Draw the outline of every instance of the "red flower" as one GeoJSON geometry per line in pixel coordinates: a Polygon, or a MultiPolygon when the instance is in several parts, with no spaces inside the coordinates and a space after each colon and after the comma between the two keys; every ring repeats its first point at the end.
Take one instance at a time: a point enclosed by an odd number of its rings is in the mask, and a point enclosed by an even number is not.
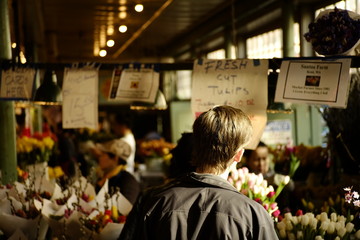
{"type": "Polygon", "coordinates": [[[272,191],[268,193],[267,196],[269,198],[273,197],[275,195],[275,191],[272,191]]]}
{"type": "Polygon", "coordinates": [[[296,216],[302,216],[303,214],[303,212],[300,208],[298,211],[297,209],[296,216]]]}
{"type": "Polygon", "coordinates": [[[275,217],[276,219],[280,214],[280,210],[278,209],[276,210],[271,214],[275,217]]]}

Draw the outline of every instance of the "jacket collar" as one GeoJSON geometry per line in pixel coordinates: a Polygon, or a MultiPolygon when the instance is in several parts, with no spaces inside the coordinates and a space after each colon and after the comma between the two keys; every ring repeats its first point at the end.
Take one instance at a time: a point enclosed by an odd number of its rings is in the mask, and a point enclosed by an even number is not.
{"type": "Polygon", "coordinates": [[[235,187],[232,186],[228,181],[221,177],[216,175],[211,174],[207,174],[192,172],[187,175],[192,181],[196,181],[201,183],[204,184],[213,186],[229,190],[233,191],[238,192],[235,187]]]}

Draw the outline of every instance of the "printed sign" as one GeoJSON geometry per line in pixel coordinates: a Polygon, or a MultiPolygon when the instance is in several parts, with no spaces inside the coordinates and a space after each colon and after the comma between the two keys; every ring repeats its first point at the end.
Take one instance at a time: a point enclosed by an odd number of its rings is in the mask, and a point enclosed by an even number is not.
{"type": "Polygon", "coordinates": [[[113,99],[129,102],[136,101],[154,103],[159,86],[159,73],[152,68],[144,68],[146,67],[136,68],[131,67],[124,69],[114,69],[114,71],[110,90],[109,99],[113,99]]]}
{"type": "Polygon", "coordinates": [[[16,69],[3,70],[1,78],[1,97],[5,98],[22,99],[30,99],[32,96],[32,91],[34,82],[35,74],[36,73],[35,69],[27,68],[14,68],[16,69]]]}
{"type": "Polygon", "coordinates": [[[87,128],[96,129],[98,125],[98,69],[87,69],[65,68],[63,87],[62,91],[63,93],[63,128],[87,128]]]}
{"type": "Polygon", "coordinates": [[[293,142],[291,121],[289,120],[274,120],[272,121],[268,121],[261,139],[265,144],[269,145],[284,144],[288,144],[289,142],[293,142]]]}
{"type": "Polygon", "coordinates": [[[346,108],[350,79],[349,75],[350,69],[351,59],[338,59],[329,61],[323,60],[305,60],[283,61],[281,67],[276,89],[275,100],[277,102],[288,102],[309,103],[325,105],[333,107],[346,108]]]}
{"type": "Polygon", "coordinates": [[[266,113],[267,103],[267,82],[268,60],[262,60],[253,59],[219,60],[207,59],[205,60],[196,60],[194,64],[192,92],[191,106],[193,114],[196,117],[203,112],[208,110],[215,105],[228,105],[243,110],[251,119],[254,130],[253,140],[247,147],[252,149],[256,147],[262,134],[264,128],[266,124],[267,117],[266,113]]]}

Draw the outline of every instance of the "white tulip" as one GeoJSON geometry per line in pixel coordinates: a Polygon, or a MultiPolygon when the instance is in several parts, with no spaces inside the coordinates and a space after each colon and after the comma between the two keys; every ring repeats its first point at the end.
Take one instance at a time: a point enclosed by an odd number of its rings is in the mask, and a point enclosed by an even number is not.
{"type": "Polygon", "coordinates": [[[320,215],[320,220],[323,222],[328,220],[328,216],[326,212],[322,212],[320,215]]]}
{"type": "Polygon", "coordinates": [[[309,224],[309,217],[307,215],[303,215],[301,219],[301,225],[306,226],[309,224]]]}
{"type": "Polygon", "coordinates": [[[360,230],[358,230],[355,234],[355,238],[358,239],[360,239],[360,230]]]}
{"type": "Polygon", "coordinates": [[[336,222],[337,220],[337,214],[333,212],[334,213],[331,213],[330,217],[331,221],[336,222]]]}
{"type": "Polygon", "coordinates": [[[337,233],[340,238],[342,238],[346,233],[346,228],[342,228],[338,230],[337,233]]]}
{"type": "Polygon", "coordinates": [[[311,212],[309,212],[304,215],[306,215],[310,218],[308,219],[312,219],[315,218],[314,214],[311,212]]]}
{"type": "Polygon", "coordinates": [[[315,237],[315,240],[325,240],[322,238],[323,237],[319,235],[315,237]]]}
{"type": "Polygon", "coordinates": [[[312,218],[310,224],[310,225],[313,230],[316,230],[317,229],[317,225],[318,221],[316,218],[312,218]]]}
{"type": "Polygon", "coordinates": [[[327,221],[323,221],[320,226],[320,229],[324,231],[327,231],[328,225],[329,227],[329,222],[327,221]]]}
{"type": "Polygon", "coordinates": [[[278,230],[280,230],[280,231],[286,228],[286,224],[282,221],[278,223],[277,223],[276,227],[277,225],[278,230]]]}
{"type": "Polygon", "coordinates": [[[292,214],[289,212],[288,212],[284,214],[284,218],[287,220],[291,220],[292,218],[292,214]]]}
{"type": "Polygon", "coordinates": [[[285,229],[282,229],[278,232],[280,233],[280,237],[282,238],[286,238],[287,237],[286,230],[285,229]]]}
{"type": "Polygon", "coordinates": [[[333,234],[335,231],[335,223],[334,222],[330,222],[328,225],[327,232],[329,234],[333,234]]]}
{"type": "Polygon", "coordinates": [[[291,221],[287,221],[285,222],[286,226],[286,230],[289,231],[291,231],[293,229],[293,225],[292,225],[291,221]]]}
{"type": "Polygon", "coordinates": [[[290,176],[286,175],[283,180],[283,184],[286,185],[290,182],[290,176]]]}
{"type": "Polygon", "coordinates": [[[339,236],[338,236],[333,240],[341,240],[339,236]]]}
{"type": "Polygon", "coordinates": [[[349,221],[346,225],[346,230],[348,233],[352,232],[354,228],[354,224],[350,222],[349,221]]]}
{"type": "Polygon", "coordinates": [[[345,228],[345,222],[343,221],[338,221],[340,222],[336,222],[335,227],[336,231],[339,231],[339,229],[344,228],[345,228]]]}
{"type": "Polygon", "coordinates": [[[339,215],[337,221],[340,222],[341,221],[345,222],[346,220],[346,219],[342,214],[340,217],[339,215]]]}
{"type": "Polygon", "coordinates": [[[299,217],[295,216],[294,215],[291,219],[291,220],[293,223],[295,225],[299,223],[299,217]]]}

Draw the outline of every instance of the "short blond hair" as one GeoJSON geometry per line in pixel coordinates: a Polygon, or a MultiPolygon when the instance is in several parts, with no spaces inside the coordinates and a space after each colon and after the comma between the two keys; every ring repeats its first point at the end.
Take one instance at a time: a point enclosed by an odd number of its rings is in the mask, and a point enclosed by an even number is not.
{"type": "Polygon", "coordinates": [[[210,169],[220,173],[224,172],[231,162],[230,160],[236,155],[238,151],[246,145],[250,141],[253,131],[250,119],[248,117],[242,110],[229,106],[216,106],[206,112],[203,112],[195,121],[193,125],[194,144],[192,164],[197,167],[197,171],[206,171],[210,169]]]}

